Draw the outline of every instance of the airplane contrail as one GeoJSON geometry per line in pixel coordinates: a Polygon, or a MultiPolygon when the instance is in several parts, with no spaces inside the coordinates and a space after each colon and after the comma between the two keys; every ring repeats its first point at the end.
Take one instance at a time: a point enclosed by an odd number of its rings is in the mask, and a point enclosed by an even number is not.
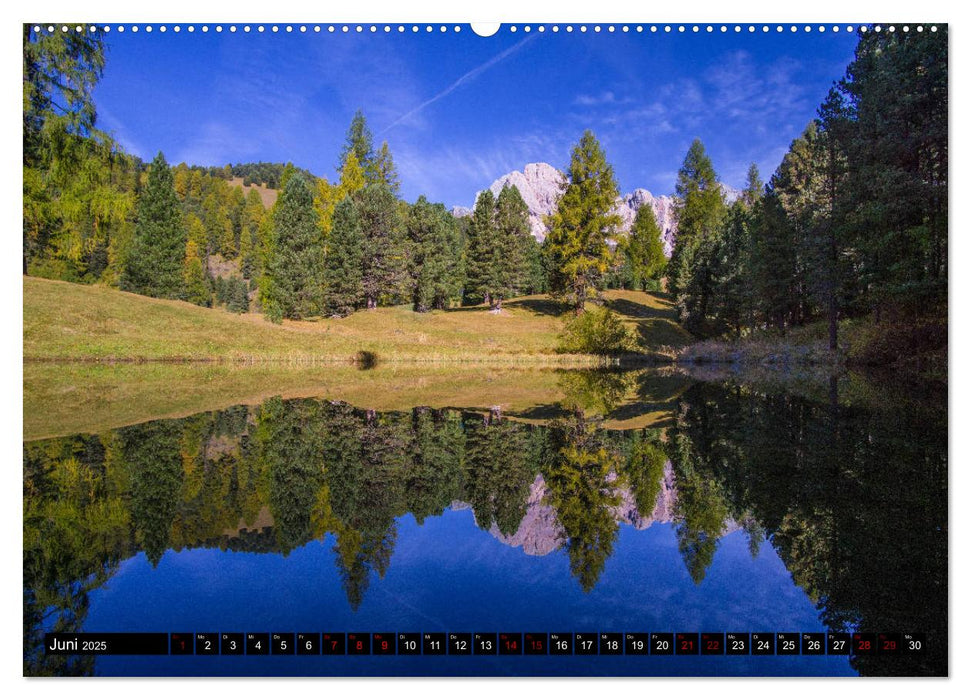
{"type": "Polygon", "coordinates": [[[462,85],[471,81],[484,72],[500,62],[523,47],[526,43],[540,35],[533,34],[498,54],[487,61],[464,74],[443,90],[400,117],[378,133],[379,136],[418,113],[427,107],[443,98],[462,85]]]}

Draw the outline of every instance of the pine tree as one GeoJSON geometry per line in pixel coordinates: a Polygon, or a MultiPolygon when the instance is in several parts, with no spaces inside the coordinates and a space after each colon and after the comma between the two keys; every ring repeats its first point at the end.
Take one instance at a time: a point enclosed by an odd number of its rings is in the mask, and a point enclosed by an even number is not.
{"type": "Polygon", "coordinates": [[[373,146],[373,137],[362,111],[358,110],[353,117],[345,138],[345,143],[341,151],[338,169],[342,171],[348,156],[352,153],[364,171],[368,184],[375,184],[378,180],[375,168],[375,156],[373,146]]]}
{"type": "Polygon", "coordinates": [[[675,214],[678,224],[678,232],[669,266],[669,289],[674,294],[682,322],[691,330],[699,331],[706,317],[712,293],[712,264],[716,241],[725,213],[724,195],[711,162],[700,140],[695,139],[687,153],[677,179],[675,214]]]}
{"type": "Polygon", "coordinates": [[[453,219],[442,204],[431,204],[422,195],[411,208],[406,224],[411,250],[412,281],[413,289],[412,298],[414,311],[419,312],[446,308],[450,299],[458,293],[458,238],[453,219]]]}
{"type": "Polygon", "coordinates": [[[545,242],[551,265],[551,290],[557,296],[565,296],[574,307],[576,313],[581,313],[589,296],[597,292],[602,284],[602,279],[610,264],[611,255],[605,239],[614,236],[621,221],[613,211],[618,190],[612,166],[608,163],[604,152],[593,133],[587,129],[573,150],[567,171],[568,181],[554,213],[549,220],[550,233],[545,242]]]}
{"type": "Polygon", "coordinates": [[[529,283],[529,250],[532,239],[528,216],[528,208],[517,187],[505,184],[496,200],[496,239],[493,246],[493,264],[495,268],[496,287],[492,290],[493,306],[501,308],[502,300],[522,293],[529,283]]]}
{"type": "Polygon", "coordinates": [[[273,212],[273,224],[275,244],[269,264],[268,275],[271,281],[270,303],[284,318],[297,319],[318,314],[321,310],[323,301],[321,279],[324,266],[324,248],[310,188],[302,175],[295,175],[289,178],[273,212]]]}
{"type": "Polygon", "coordinates": [[[139,198],[137,206],[137,221],[131,248],[122,279],[122,289],[155,297],[178,299],[184,297],[183,267],[187,237],[177,196],[174,188],[172,173],[160,151],[151,166],[146,187],[139,198]]]}
{"type": "Polygon", "coordinates": [[[502,300],[524,292],[531,287],[539,250],[530,232],[527,207],[517,187],[505,185],[497,198],[489,189],[479,194],[467,232],[466,257],[466,295],[472,299],[482,299],[493,309],[501,309],[502,300]]]}
{"type": "Polygon", "coordinates": [[[477,196],[467,234],[466,259],[466,295],[475,300],[482,299],[487,304],[492,305],[491,291],[494,287],[493,255],[492,251],[497,232],[495,217],[495,199],[491,190],[484,190],[477,196]]]}
{"type": "Polygon", "coordinates": [[[743,323],[746,317],[745,306],[746,296],[745,291],[746,277],[749,273],[746,257],[750,220],[750,212],[743,198],[739,198],[728,210],[718,242],[715,258],[712,287],[711,315],[718,324],[732,329],[736,337],[740,337],[743,323]]]}
{"type": "Polygon", "coordinates": [[[741,195],[740,199],[745,207],[749,210],[753,209],[761,199],[764,193],[764,184],[761,180],[759,170],[756,164],[752,163],[749,167],[746,178],[746,184],[741,195]]]}
{"type": "Polygon", "coordinates": [[[754,232],[762,204],[763,187],[756,164],[752,164],[748,171],[746,185],[741,195],[729,208],[720,233],[714,257],[712,316],[718,325],[731,329],[736,337],[741,336],[743,326],[753,324],[754,299],[751,292],[754,271],[752,260],[754,232]]]}
{"type": "Polygon", "coordinates": [[[255,274],[257,278],[261,278],[267,275],[269,268],[270,262],[273,256],[276,245],[275,238],[275,233],[273,223],[276,204],[264,214],[259,224],[257,231],[258,242],[256,259],[257,265],[255,274]]]}
{"type": "Polygon", "coordinates": [[[359,218],[353,201],[350,197],[346,197],[337,204],[333,214],[333,222],[328,239],[323,278],[325,293],[325,310],[328,315],[347,316],[363,303],[364,297],[362,278],[362,239],[359,218]]]}
{"type": "Polygon", "coordinates": [[[244,279],[234,274],[229,280],[228,287],[226,294],[226,305],[228,310],[235,313],[246,313],[249,309],[249,302],[248,289],[244,279]]]}
{"type": "Polygon", "coordinates": [[[386,140],[382,144],[375,157],[374,166],[376,182],[383,183],[395,196],[399,196],[400,182],[399,175],[386,140]]]}
{"type": "Polygon", "coordinates": [[[795,318],[798,301],[796,290],[797,262],[795,237],[779,198],[770,183],[760,207],[756,207],[751,246],[749,281],[752,291],[753,307],[764,321],[782,330],[795,318]]]}
{"type": "Polygon", "coordinates": [[[543,294],[549,291],[546,257],[544,253],[542,244],[531,235],[527,242],[527,259],[528,283],[525,292],[528,294],[543,294]]]}
{"type": "Polygon", "coordinates": [[[659,290],[659,282],[667,263],[664,253],[660,227],[658,225],[653,210],[649,204],[639,208],[628,236],[621,240],[620,247],[623,254],[626,259],[633,288],[659,290]]]}
{"type": "Polygon", "coordinates": [[[818,154],[822,171],[821,214],[816,241],[819,250],[816,257],[822,262],[819,289],[826,307],[828,320],[829,348],[835,352],[838,346],[838,318],[840,311],[840,298],[846,272],[841,264],[848,243],[845,222],[846,203],[845,198],[846,186],[849,174],[847,156],[849,111],[843,95],[833,87],[819,109],[817,121],[820,137],[818,154]]]}
{"type": "Polygon", "coordinates": [[[393,194],[383,185],[370,185],[357,194],[356,199],[363,241],[363,283],[367,309],[374,309],[384,299],[397,299],[404,293],[408,275],[408,259],[404,228],[399,212],[398,203],[393,194]]]}

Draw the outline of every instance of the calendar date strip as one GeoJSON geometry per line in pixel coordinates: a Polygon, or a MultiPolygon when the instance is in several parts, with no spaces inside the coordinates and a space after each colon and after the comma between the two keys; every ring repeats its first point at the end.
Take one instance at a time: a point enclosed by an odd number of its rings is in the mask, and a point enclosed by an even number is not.
{"type": "Polygon", "coordinates": [[[910,655],[926,653],[927,635],[923,633],[675,632],[387,632],[276,632],[198,632],[162,633],[109,633],[45,634],[44,645],[46,655],[161,655],[280,656],[289,655],[378,656],[560,656],[662,656],[675,655],[725,656],[794,655],[814,656],[835,655],[910,655]]]}

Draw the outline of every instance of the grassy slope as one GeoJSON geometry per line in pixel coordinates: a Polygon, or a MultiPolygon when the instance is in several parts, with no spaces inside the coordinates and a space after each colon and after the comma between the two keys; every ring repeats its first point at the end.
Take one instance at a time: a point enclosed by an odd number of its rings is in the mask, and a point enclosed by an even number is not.
{"type": "MultiPolygon", "coordinates": [[[[525,297],[507,302],[503,314],[493,314],[481,306],[418,315],[405,306],[358,312],[347,318],[271,323],[257,314],[236,315],[220,309],[206,309],[183,302],[153,299],[106,288],[27,277],[23,278],[24,305],[24,357],[29,360],[222,360],[246,362],[279,361],[300,365],[348,360],[360,350],[376,352],[382,361],[460,362],[545,365],[592,364],[592,358],[556,355],[557,337],[562,327],[562,307],[544,296],[525,297]]],[[[629,291],[607,292],[609,303],[636,331],[646,352],[684,344],[689,337],[675,322],[670,304],[659,296],[629,291]]]]}

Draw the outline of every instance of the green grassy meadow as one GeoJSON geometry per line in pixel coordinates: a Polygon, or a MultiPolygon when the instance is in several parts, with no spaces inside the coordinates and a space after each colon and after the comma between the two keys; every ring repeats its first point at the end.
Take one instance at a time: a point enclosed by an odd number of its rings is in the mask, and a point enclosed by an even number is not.
{"type": "MultiPolygon", "coordinates": [[[[420,405],[482,410],[495,406],[523,420],[546,420],[560,410],[557,403],[591,391],[573,382],[569,370],[603,365],[603,358],[557,353],[558,336],[571,311],[544,295],[507,300],[501,314],[493,314],[484,306],[416,314],[407,306],[360,311],[344,319],[322,319],[274,324],[253,313],[240,315],[176,301],[154,299],[102,287],[24,277],[24,439],[79,433],[89,433],[163,417],[178,417],[239,404],[257,404],[272,396],[329,398],[379,410],[403,410],[420,405]],[[361,372],[353,362],[360,350],[377,354],[376,368],[361,372]]],[[[675,322],[673,307],[663,296],[629,291],[607,291],[607,302],[634,332],[646,357],[663,355],[685,345],[690,336],[675,322]]],[[[644,387],[625,387],[609,421],[639,428],[662,423],[670,417],[669,402],[682,384],[664,379],[643,398],[644,387]]]]}
{"type": "MultiPolygon", "coordinates": [[[[602,362],[595,357],[557,354],[558,337],[569,310],[545,296],[523,297],[507,301],[499,315],[482,306],[419,314],[404,306],[359,311],[344,319],[321,319],[273,323],[254,313],[234,314],[224,310],[203,308],[184,302],[155,299],[103,287],[23,277],[24,360],[117,362],[182,361],[212,361],[246,363],[270,362],[303,365],[352,361],[359,351],[375,352],[380,362],[471,363],[486,365],[589,366],[602,362]]],[[[634,330],[643,353],[656,353],[685,345],[691,338],[676,322],[673,306],[660,295],[629,291],[606,291],[607,304],[634,330]]]]}

